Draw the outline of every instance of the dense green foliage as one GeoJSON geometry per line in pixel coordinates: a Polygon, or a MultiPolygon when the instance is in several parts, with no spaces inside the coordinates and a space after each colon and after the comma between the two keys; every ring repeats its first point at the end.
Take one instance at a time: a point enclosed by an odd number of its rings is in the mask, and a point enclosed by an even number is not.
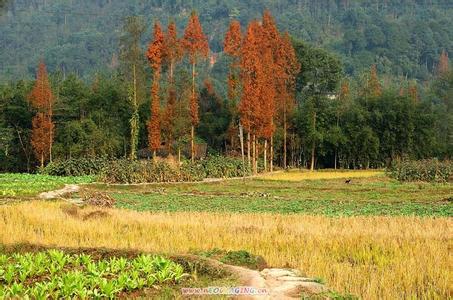
{"type": "Polygon", "coordinates": [[[94,177],[90,176],[74,177],[65,177],[42,175],[20,174],[0,174],[0,197],[31,196],[35,196],[39,193],[56,189],[61,188],[66,184],[79,184],[94,182],[94,177]]]}
{"type": "Polygon", "coordinates": [[[369,87],[370,73],[365,71],[359,79],[341,79],[338,60],[330,54],[297,41],[293,43],[299,60],[304,67],[297,78],[297,84],[299,108],[293,121],[295,128],[294,134],[299,136],[302,147],[302,164],[308,164],[313,142],[316,146],[317,166],[333,167],[336,160],[339,166],[347,168],[388,166],[390,162],[399,157],[423,158],[435,156],[442,158],[453,155],[453,142],[451,132],[453,124],[452,114],[453,102],[453,72],[436,76],[430,87],[426,88],[411,82],[398,82],[388,83],[384,80],[378,80],[383,89],[381,95],[372,95],[369,87]],[[341,95],[340,83],[350,86],[348,95],[341,95]],[[412,88],[419,92],[414,98],[408,90],[412,88]]]}
{"type": "Polygon", "coordinates": [[[389,174],[394,178],[401,181],[416,181],[439,182],[447,182],[453,179],[453,161],[445,161],[441,162],[435,159],[430,160],[410,161],[406,160],[394,163],[390,169],[389,174]]]}
{"type": "Polygon", "coordinates": [[[121,257],[113,257],[109,259],[96,260],[87,254],[70,255],[58,250],[51,250],[44,252],[6,255],[0,253],[0,298],[31,298],[35,299],[58,298],[78,298],[82,299],[93,298],[102,299],[100,298],[113,299],[121,293],[129,293],[151,287],[178,282],[186,276],[182,266],[170,260],[159,256],[141,255],[133,259],[121,257]]]}
{"type": "Polygon", "coordinates": [[[276,17],[280,29],[289,31],[293,36],[334,51],[342,57],[347,73],[356,75],[373,63],[377,63],[380,72],[413,78],[427,79],[434,68],[442,48],[453,54],[453,26],[451,18],[453,8],[449,0],[424,1],[420,0],[389,1],[381,0],[340,1],[336,0],[314,1],[303,0],[257,1],[223,0],[195,1],[131,1],[107,0],[87,1],[49,0],[45,1],[15,0],[0,4],[0,60],[3,64],[1,78],[15,78],[30,77],[38,60],[43,57],[52,71],[75,72],[81,75],[92,75],[108,67],[113,68],[117,66],[119,35],[123,21],[127,16],[136,15],[142,16],[148,26],[142,42],[150,36],[152,20],[158,19],[165,24],[169,18],[174,18],[181,32],[183,26],[192,9],[199,11],[201,21],[208,35],[211,49],[215,52],[222,52],[223,38],[230,18],[238,18],[243,25],[260,16],[264,8],[269,8],[276,17]]]}

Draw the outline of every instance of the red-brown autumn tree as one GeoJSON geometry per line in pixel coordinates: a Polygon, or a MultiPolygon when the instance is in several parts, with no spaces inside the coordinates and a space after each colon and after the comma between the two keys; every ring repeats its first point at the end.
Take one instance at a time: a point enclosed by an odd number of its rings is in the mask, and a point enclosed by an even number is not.
{"type": "Polygon", "coordinates": [[[52,121],[53,111],[53,104],[54,100],[50,85],[48,76],[45,65],[42,61],[39,65],[35,84],[28,98],[34,108],[38,111],[37,115],[33,118],[32,135],[32,144],[36,156],[40,161],[41,168],[43,166],[48,156],[50,161],[52,160],[52,147],[54,135],[54,125],[52,121]]]}
{"type": "MultiPolygon", "coordinates": [[[[278,112],[283,124],[283,167],[287,168],[287,147],[288,119],[295,107],[295,82],[297,74],[300,72],[301,66],[297,59],[295,51],[292,44],[291,39],[288,33],[285,33],[280,40],[276,62],[278,71],[276,80],[277,88],[277,102],[278,112]]],[[[273,158],[271,152],[271,163],[273,158]]],[[[272,165],[271,170],[272,172],[272,165]]]]}
{"type": "Polygon", "coordinates": [[[181,43],[177,36],[177,30],[175,22],[171,21],[168,26],[166,35],[165,36],[165,51],[164,60],[168,67],[168,77],[169,82],[168,87],[168,92],[166,105],[164,113],[162,117],[162,128],[165,132],[167,148],[170,154],[173,141],[175,121],[176,101],[176,90],[174,76],[174,70],[177,63],[182,59],[183,51],[181,43]]]}
{"type": "Polygon", "coordinates": [[[249,167],[251,167],[251,138],[252,132],[255,132],[257,123],[256,121],[256,117],[259,113],[257,110],[259,106],[260,89],[258,77],[262,69],[260,54],[260,34],[261,29],[259,23],[255,20],[249,24],[241,49],[241,65],[242,91],[241,100],[238,107],[241,123],[247,131],[247,154],[249,167]]]}
{"type": "Polygon", "coordinates": [[[440,56],[438,65],[437,70],[437,74],[440,76],[442,76],[448,73],[449,71],[449,60],[448,53],[444,50],[442,50],[442,52],[440,56]]]}
{"type": "MultiPolygon", "coordinates": [[[[226,34],[224,42],[224,52],[230,57],[231,61],[229,68],[228,79],[228,93],[229,107],[232,118],[228,131],[231,142],[230,143],[232,148],[234,148],[234,137],[238,134],[236,133],[237,127],[237,106],[240,94],[240,69],[241,49],[242,39],[241,26],[239,21],[233,20],[230,24],[229,29],[226,34]]],[[[244,163],[244,149],[242,135],[241,138],[241,152],[243,161],[244,163]]],[[[239,126],[243,126],[240,123],[239,126]]]]}
{"type": "Polygon", "coordinates": [[[370,72],[370,76],[368,82],[368,94],[373,97],[379,97],[382,93],[382,87],[379,81],[379,79],[377,73],[377,68],[375,64],[374,63],[371,67],[370,72]]]}
{"type": "Polygon", "coordinates": [[[410,87],[409,85],[408,93],[410,98],[413,102],[414,104],[418,103],[418,93],[417,86],[415,85],[411,85],[410,87]]]}
{"type": "Polygon", "coordinates": [[[148,124],[148,140],[150,149],[153,153],[153,157],[156,158],[156,152],[160,147],[161,143],[160,138],[161,134],[160,130],[160,99],[159,95],[161,70],[163,57],[165,52],[164,47],[164,35],[160,25],[157,21],[154,26],[154,37],[148,48],[147,57],[153,70],[153,82],[151,92],[151,118],[148,124]]]}
{"type": "Polygon", "coordinates": [[[39,159],[41,168],[44,167],[44,163],[46,158],[50,155],[50,151],[49,140],[53,135],[54,125],[51,120],[50,116],[42,112],[38,112],[36,116],[32,119],[32,130],[31,143],[33,147],[35,155],[39,159]]]}
{"type": "Polygon", "coordinates": [[[284,82],[283,75],[283,69],[277,64],[277,60],[280,58],[279,47],[281,43],[281,37],[276,25],[275,21],[269,10],[265,10],[262,18],[261,51],[263,76],[265,79],[262,83],[261,91],[262,95],[260,98],[263,103],[259,106],[264,109],[262,113],[263,119],[262,124],[263,128],[260,133],[259,136],[265,139],[264,153],[265,169],[266,171],[267,153],[267,145],[269,139],[270,141],[270,169],[273,170],[273,137],[275,129],[274,120],[276,116],[276,112],[277,96],[283,97],[276,88],[284,82]]]}
{"type": "Polygon", "coordinates": [[[191,131],[191,158],[193,162],[195,158],[195,146],[194,142],[195,136],[195,126],[197,126],[199,122],[198,107],[198,98],[196,92],[195,78],[196,76],[196,64],[201,59],[206,59],[209,54],[209,47],[207,38],[202,29],[198,16],[194,10],[191,15],[184,33],[183,44],[185,50],[189,57],[190,62],[192,66],[192,92],[190,100],[191,131]]]}

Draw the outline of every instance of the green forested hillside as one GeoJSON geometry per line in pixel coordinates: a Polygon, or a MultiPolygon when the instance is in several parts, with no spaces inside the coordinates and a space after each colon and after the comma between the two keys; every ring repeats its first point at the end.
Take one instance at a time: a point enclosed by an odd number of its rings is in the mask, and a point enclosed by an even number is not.
{"type": "Polygon", "coordinates": [[[31,77],[40,58],[44,58],[51,72],[75,73],[85,77],[114,66],[118,53],[119,38],[125,16],[140,15],[146,21],[147,29],[143,43],[150,37],[152,21],[158,20],[165,24],[170,17],[174,18],[181,32],[192,9],[196,9],[199,13],[213,52],[221,52],[223,37],[230,18],[238,18],[244,26],[249,21],[260,16],[264,8],[269,8],[275,16],[280,30],[287,30],[295,37],[338,53],[348,74],[355,75],[376,62],[379,72],[424,80],[428,79],[443,48],[453,54],[453,3],[448,0],[365,0],[361,1],[341,0],[312,1],[308,0],[195,0],[189,1],[175,0],[131,1],[107,0],[1,0],[0,5],[0,80],[31,77]]]}

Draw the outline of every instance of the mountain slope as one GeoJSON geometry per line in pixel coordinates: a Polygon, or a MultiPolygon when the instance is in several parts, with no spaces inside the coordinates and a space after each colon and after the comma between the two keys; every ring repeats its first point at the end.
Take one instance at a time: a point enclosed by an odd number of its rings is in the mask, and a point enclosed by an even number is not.
{"type": "Polygon", "coordinates": [[[0,4],[0,80],[32,76],[39,59],[44,58],[51,71],[75,72],[84,77],[106,69],[115,60],[123,21],[127,15],[141,15],[147,24],[148,32],[143,38],[143,46],[150,37],[151,23],[157,19],[166,25],[169,18],[175,18],[181,34],[192,8],[198,11],[205,30],[209,37],[212,51],[221,52],[224,33],[231,18],[238,18],[243,25],[260,16],[264,8],[269,8],[276,18],[280,28],[288,31],[295,37],[336,52],[342,59],[346,73],[353,75],[357,74],[372,63],[376,63],[380,72],[424,80],[428,78],[436,66],[440,52],[444,49],[453,54],[453,22],[450,17],[453,13],[453,3],[448,0],[403,0],[367,0],[363,1],[335,0],[312,1],[306,0],[205,0],[184,1],[180,0],[126,1],[109,0],[3,0],[0,4]]]}

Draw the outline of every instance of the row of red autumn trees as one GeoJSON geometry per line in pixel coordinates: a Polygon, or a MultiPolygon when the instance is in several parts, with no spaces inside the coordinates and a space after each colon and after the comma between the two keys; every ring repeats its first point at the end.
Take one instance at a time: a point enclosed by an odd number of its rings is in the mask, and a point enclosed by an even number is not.
{"type": "MultiPolygon", "coordinates": [[[[288,33],[282,34],[278,31],[274,20],[268,10],[263,15],[262,21],[251,21],[243,35],[239,21],[232,21],[225,37],[224,50],[231,59],[228,78],[228,95],[232,118],[230,131],[239,132],[243,162],[247,156],[248,165],[256,172],[259,149],[261,146],[264,154],[264,168],[272,170],[273,152],[273,137],[277,123],[281,124],[284,130],[284,165],[286,166],[286,135],[288,124],[287,119],[295,104],[295,78],[301,69],[288,33]]],[[[174,122],[176,105],[176,90],[174,76],[174,68],[187,56],[192,68],[192,77],[189,107],[191,123],[191,159],[195,159],[195,129],[199,122],[199,114],[198,95],[196,83],[197,67],[200,61],[208,58],[209,54],[208,42],[198,18],[197,14],[193,11],[182,38],[178,38],[175,22],[170,22],[165,33],[157,21],[154,25],[154,33],[146,54],[153,72],[151,95],[151,117],[148,123],[148,137],[149,147],[155,158],[157,150],[161,147],[161,127],[171,130],[174,122]],[[161,107],[160,86],[163,79],[161,75],[163,66],[168,67],[168,95],[164,108],[161,107]]],[[[45,65],[41,63],[38,70],[36,83],[29,97],[31,103],[38,112],[33,119],[32,143],[35,153],[42,166],[47,159],[52,157],[52,147],[54,132],[54,124],[52,120],[52,110],[53,98],[45,65]]],[[[170,131],[168,143],[172,143],[172,135],[170,131]]]]}
{"type": "MultiPolygon", "coordinates": [[[[242,157],[245,162],[245,155],[244,130],[247,137],[246,146],[248,163],[256,172],[257,166],[258,147],[263,146],[265,170],[269,159],[269,167],[272,171],[273,151],[273,137],[275,130],[276,122],[281,122],[284,129],[284,164],[286,165],[286,148],[287,116],[294,107],[295,89],[295,78],[300,69],[289,35],[280,33],[270,12],[266,11],[261,22],[255,20],[250,23],[244,36],[239,21],[232,21],[225,37],[224,52],[232,58],[228,78],[228,96],[233,119],[231,124],[232,130],[238,130],[240,134],[242,157]],[[270,156],[266,155],[270,149],[270,156]]],[[[154,36],[148,48],[147,57],[153,70],[153,83],[151,93],[151,118],[148,124],[149,146],[155,155],[161,144],[161,128],[163,123],[168,128],[173,117],[175,101],[175,91],[173,73],[174,65],[180,62],[184,56],[188,56],[192,69],[192,87],[189,104],[191,123],[191,156],[193,161],[195,156],[194,141],[195,129],[199,122],[198,109],[198,96],[196,84],[197,66],[200,60],[207,59],[209,52],[209,48],[207,38],[203,31],[196,13],[192,13],[182,38],[178,40],[175,23],[171,21],[165,34],[159,23],[154,23],[154,36]],[[164,63],[169,67],[169,91],[168,100],[164,109],[160,107],[161,102],[159,90],[161,78],[161,70],[164,63]]]]}

